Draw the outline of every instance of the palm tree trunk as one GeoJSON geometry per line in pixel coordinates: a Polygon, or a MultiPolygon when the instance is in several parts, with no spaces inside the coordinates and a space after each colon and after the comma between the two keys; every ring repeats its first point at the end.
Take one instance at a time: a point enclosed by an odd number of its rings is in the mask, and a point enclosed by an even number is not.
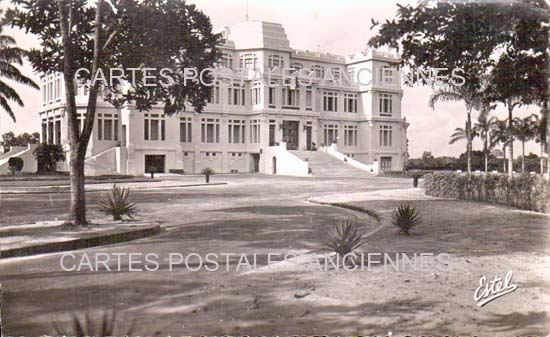
{"type": "Polygon", "coordinates": [[[541,150],[540,155],[541,153],[540,160],[540,173],[541,175],[544,174],[544,142],[541,142],[541,150]]]}
{"type": "Polygon", "coordinates": [[[484,149],[485,169],[485,173],[489,172],[488,171],[488,132],[485,133],[484,142],[484,149]]]}
{"type": "Polygon", "coordinates": [[[522,140],[522,173],[525,173],[525,140],[522,140]]]}
{"type": "Polygon", "coordinates": [[[505,146],[503,146],[503,173],[506,173],[507,169],[506,168],[506,153],[507,147],[505,146]]]}
{"type": "Polygon", "coordinates": [[[511,102],[507,102],[508,109],[508,113],[509,117],[508,117],[510,136],[508,148],[508,173],[510,177],[513,177],[513,144],[514,136],[512,132],[513,122],[513,107],[514,107],[511,102]]]}
{"type": "Polygon", "coordinates": [[[467,147],[467,173],[471,175],[471,162],[472,144],[472,140],[471,133],[472,135],[471,120],[471,113],[470,109],[467,113],[467,123],[466,127],[467,147]]]}

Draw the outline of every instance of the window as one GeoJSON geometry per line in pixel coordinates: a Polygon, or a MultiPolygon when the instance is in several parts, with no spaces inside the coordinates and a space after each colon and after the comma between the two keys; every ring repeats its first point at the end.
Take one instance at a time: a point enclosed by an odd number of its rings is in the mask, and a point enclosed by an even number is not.
{"type": "Polygon", "coordinates": [[[338,98],[337,100],[338,95],[337,92],[328,91],[324,91],[323,94],[323,110],[329,112],[337,112],[338,98]]]}
{"type": "Polygon", "coordinates": [[[313,104],[313,92],[311,88],[307,88],[306,91],[306,110],[312,110],[313,104]]]}
{"type": "Polygon", "coordinates": [[[273,87],[269,87],[269,105],[270,107],[274,107],[275,105],[275,88],[273,87]]]}
{"type": "Polygon", "coordinates": [[[165,139],[165,122],[164,115],[160,114],[145,114],[144,123],[144,140],[148,140],[157,141],[159,140],[164,141],[165,139]]]}
{"type": "Polygon", "coordinates": [[[339,68],[338,67],[334,67],[332,68],[331,69],[331,73],[334,80],[340,80],[341,76],[341,72],[339,68]]]}
{"type": "Polygon", "coordinates": [[[245,143],[245,120],[230,120],[232,119],[228,120],[228,135],[229,143],[233,143],[240,144],[245,143]]]}
{"type": "Polygon", "coordinates": [[[337,143],[338,135],[338,125],[336,124],[326,124],[324,125],[323,126],[324,136],[323,140],[325,145],[328,146],[334,143],[337,143]]]}
{"type": "Polygon", "coordinates": [[[42,138],[42,143],[47,143],[47,120],[42,120],[41,126],[42,128],[42,134],[41,132],[42,138]]]}
{"type": "Polygon", "coordinates": [[[180,117],[180,142],[192,142],[192,118],[190,117],[180,117]]]}
{"type": "Polygon", "coordinates": [[[60,120],[56,120],[55,123],[55,144],[57,145],[61,145],[61,122],[60,120]]]}
{"type": "Polygon", "coordinates": [[[260,120],[252,120],[250,123],[250,142],[253,143],[260,143],[260,120]]]}
{"type": "Polygon", "coordinates": [[[344,112],[351,113],[357,113],[358,95],[356,94],[348,93],[344,93],[344,112]]]}
{"type": "Polygon", "coordinates": [[[380,115],[389,116],[393,115],[392,114],[392,95],[390,94],[380,94],[380,98],[379,102],[380,108],[380,115]]]}
{"type": "Polygon", "coordinates": [[[233,69],[233,57],[231,54],[227,53],[222,53],[221,62],[220,61],[220,66],[224,68],[233,69]]]}
{"type": "MultiPolygon", "coordinates": [[[[113,141],[118,141],[118,114],[111,114],[99,113],[97,116],[97,140],[113,141]]],[[[82,123],[80,118],[79,121],[79,130],[82,123]]]]}
{"type": "Polygon", "coordinates": [[[252,105],[257,105],[261,104],[261,82],[258,81],[254,83],[254,87],[252,88],[251,97],[252,105]]]}
{"type": "Polygon", "coordinates": [[[385,66],[380,68],[380,84],[389,84],[393,82],[393,72],[392,68],[388,66],[385,66]]]}
{"type": "Polygon", "coordinates": [[[324,77],[324,68],[321,66],[317,65],[313,65],[311,68],[311,71],[314,75],[314,77],[319,79],[324,77]]]}
{"type": "Polygon", "coordinates": [[[201,142],[206,143],[219,143],[219,119],[209,118],[201,118],[201,142]]]}
{"type": "Polygon", "coordinates": [[[207,99],[207,103],[214,104],[219,104],[219,93],[220,89],[218,85],[213,85],[215,86],[212,86],[210,95],[207,99]]]}
{"type": "Polygon", "coordinates": [[[380,127],[379,140],[380,147],[381,146],[387,147],[392,146],[392,126],[382,125],[380,127]]]}
{"type": "Polygon", "coordinates": [[[244,87],[240,87],[236,86],[234,87],[228,88],[228,103],[231,105],[245,105],[245,91],[244,87]]]}
{"type": "Polygon", "coordinates": [[[47,85],[46,78],[45,76],[42,80],[41,94],[42,98],[42,105],[46,105],[47,103],[47,85]]]}
{"type": "Polygon", "coordinates": [[[299,90],[293,90],[289,88],[285,87],[286,88],[282,88],[283,98],[283,106],[290,107],[298,107],[299,105],[299,90]]]}
{"type": "Polygon", "coordinates": [[[357,126],[351,125],[345,125],[344,128],[344,145],[347,146],[357,146],[357,126]]]}
{"type": "Polygon", "coordinates": [[[240,59],[240,68],[243,69],[249,69],[253,70],[257,68],[258,59],[256,55],[251,53],[247,53],[245,54],[241,54],[240,59]]]}
{"type": "Polygon", "coordinates": [[[348,72],[349,80],[351,84],[355,84],[356,83],[355,74],[355,68],[351,67],[348,70],[348,72]]]}
{"type": "Polygon", "coordinates": [[[274,70],[275,68],[280,69],[284,68],[284,59],[282,56],[278,55],[270,55],[268,59],[268,65],[270,70],[274,70]]]}
{"type": "Polygon", "coordinates": [[[291,67],[292,72],[297,72],[304,68],[304,64],[295,62],[290,64],[290,69],[291,67]]]}

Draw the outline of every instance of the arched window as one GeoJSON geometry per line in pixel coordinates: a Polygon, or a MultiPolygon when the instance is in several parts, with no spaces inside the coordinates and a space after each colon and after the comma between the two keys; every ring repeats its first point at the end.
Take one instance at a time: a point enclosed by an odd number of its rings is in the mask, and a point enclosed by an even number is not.
{"type": "Polygon", "coordinates": [[[284,68],[284,59],[282,56],[278,55],[270,55],[268,59],[268,63],[269,69],[274,69],[275,67],[280,68],[278,69],[284,68]]]}

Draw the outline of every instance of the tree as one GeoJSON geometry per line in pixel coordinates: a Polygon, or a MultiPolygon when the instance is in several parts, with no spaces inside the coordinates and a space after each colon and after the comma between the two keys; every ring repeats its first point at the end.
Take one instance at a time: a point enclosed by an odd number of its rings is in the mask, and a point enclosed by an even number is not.
{"type": "Polygon", "coordinates": [[[488,172],[488,158],[492,147],[490,141],[490,132],[493,126],[497,119],[494,117],[489,118],[489,111],[484,108],[478,117],[473,129],[475,133],[477,133],[482,140],[483,144],[484,162],[485,172],[488,172]]]}
{"type": "Polygon", "coordinates": [[[520,118],[516,117],[513,122],[513,126],[512,130],[513,136],[521,142],[522,146],[522,161],[521,168],[522,172],[525,172],[525,143],[531,140],[535,137],[538,119],[536,115],[532,115],[524,118],[520,118]]]}
{"type": "Polygon", "coordinates": [[[5,152],[9,151],[11,146],[26,146],[29,144],[36,144],[40,142],[40,134],[36,132],[32,134],[24,133],[17,136],[11,131],[2,134],[2,140],[0,143],[1,146],[3,146],[5,152]]]}
{"type": "MultiPolygon", "coordinates": [[[[0,105],[11,118],[16,122],[16,118],[12,109],[8,101],[12,101],[22,107],[24,104],[21,98],[15,89],[5,81],[8,80],[28,86],[32,88],[39,89],[38,85],[34,83],[34,81],[21,73],[17,66],[22,66],[24,57],[26,56],[26,52],[16,46],[16,41],[10,36],[3,34],[3,27],[5,24],[3,18],[0,22],[0,105]]],[[[0,17],[3,17],[3,11],[0,9],[0,17]]]]}
{"type": "MultiPolygon", "coordinates": [[[[97,0],[92,4],[85,0],[13,0],[17,7],[10,14],[13,24],[38,37],[41,42],[41,48],[30,51],[29,57],[35,69],[41,73],[62,72],[64,77],[66,109],[68,117],[70,181],[71,192],[69,221],[77,226],[86,224],[86,210],[84,180],[84,161],[95,119],[97,99],[101,84],[106,92],[106,99],[116,107],[130,101],[141,111],[150,109],[156,104],[163,103],[165,114],[172,114],[186,109],[188,105],[201,113],[212,87],[185,80],[185,67],[195,67],[199,71],[212,66],[219,56],[217,46],[220,36],[213,34],[210,19],[193,5],[189,5],[183,0],[157,0],[143,1],[129,0],[109,1],[97,0]],[[75,82],[89,81],[89,93],[83,128],[79,131],[75,99],[75,82]],[[146,68],[171,69],[171,82],[166,84],[160,73],[145,73],[146,68]],[[123,82],[119,81],[108,70],[113,68],[123,69],[123,82]],[[102,72],[105,81],[97,81],[98,69],[107,70],[102,72]],[[76,71],[80,68],[88,69],[89,73],[76,71]],[[164,84],[150,87],[149,83],[164,84]],[[136,68],[142,71],[130,71],[136,68]],[[125,86],[129,81],[133,85],[125,86]]],[[[203,79],[208,82],[209,75],[203,79]]]]}
{"type": "MultiPolygon", "coordinates": [[[[512,123],[514,109],[520,105],[533,104],[545,105],[548,100],[548,65],[549,61],[548,20],[549,5],[543,0],[497,1],[419,1],[417,5],[398,6],[396,18],[381,25],[378,34],[368,42],[373,47],[387,46],[398,49],[402,66],[407,66],[413,69],[458,68],[463,70],[466,85],[480,90],[481,79],[487,79],[490,85],[483,89],[483,99],[491,103],[496,102],[505,104],[509,112],[509,123],[512,123]]],[[[512,175],[512,141],[508,147],[510,154],[509,174],[512,175]]],[[[424,80],[412,78],[414,83],[424,80]]]]}
{"type": "Polygon", "coordinates": [[[452,144],[460,139],[466,139],[467,143],[467,171],[469,175],[471,172],[471,164],[472,142],[476,136],[473,132],[471,118],[471,113],[473,109],[480,109],[482,103],[479,92],[474,87],[468,86],[451,86],[449,87],[437,89],[431,96],[429,101],[429,105],[431,108],[435,108],[435,103],[443,101],[452,101],[463,100],[466,106],[467,118],[466,124],[464,129],[459,128],[455,129],[455,133],[451,138],[450,144],[452,144]],[[460,130],[462,130],[462,136],[460,136],[460,130]]]}
{"type": "Polygon", "coordinates": [[[65,153],[63,149],[60,145],[48,144],[40,144],[33,152],[33,154],[37,160],[37,173],[42,174],[52,174],[57,172],[57,162],[66,160],[65,153]]]}
{"type": "Polygon", "coordinates": [[[453,144],[461,140],[466,140],[467,145],[466,154],[466,168],[469,175],[472,170],[472,143],[474,138],[479,135],[471,129],[471,126],[468,126],[468,122],[466,122],[465,128],[456,128],[451,137],[448,144],[453,144]],[[468,131],[469,128],[472,131],[468,131]]]}
{"type": "Polygon", "coordinates": [[[507,147],[510,143],[510,136],[509,136],[511,132],[508,126],[508,120],[501,120],[495,119],[491,129],[489,139],[490,137],[490,147],[494,147],[501,143],[502,147],[503,167],[503,172],[507,172],[506,163],[506,151],[507,147]]]}
{"type": "Polygon", "coordinates": [[[15,175],[16,172],[20,172],[23,168],[24,166],[24,162],[22,158],[16,157],[10,157],[8,161],[9,169],[12,173],[12,175],[15,175]]]}
{"type": "MultiPolygon", "coordinates": [[[[548,152],[546,149],[548,145],[547,141],[548,123],[548,111],[541,111],[541,118],[535,115],[537,118],[535,132],[535,138],[536,142],[540,144],[540,171],[542,175],[544,172],[544,155],[545,151],[548,152]]],[[[550,162],[548,157],[547,160],[547,167],[550,171],[550,162]]]]}

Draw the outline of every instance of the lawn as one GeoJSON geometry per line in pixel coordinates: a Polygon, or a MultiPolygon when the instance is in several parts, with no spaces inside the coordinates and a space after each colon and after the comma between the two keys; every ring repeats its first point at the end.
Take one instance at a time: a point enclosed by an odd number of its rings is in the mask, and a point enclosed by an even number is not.
{"type": "Polygon", "coordinates": [[[134,333],[141,335],[216,335],[220,334],[243,335],[385,334],[482,335],[540,335],[549,332],[550,283],[549,266],[550,216],[505,207],[471,202],[412,197],[415,193],[392,192],[410,187],[410,179],[382,178],[306,181],[283,177],[273,178],[236,179],[225,186],[201,187],[179,191],[158,191],[137,193],[142,213],[164,223],[166,232],[162,235],[130,243],[82,251],[77,253],[155,253],[161,256],[160,270],[153,272],[62,272],[57,254],[23,260],[0,262],[0,280],[5,288],[4,314],[7,335],[52,334],[51,320],[70,325],[70,313],[98,312],[115,308],[120,312],[122,324],[117,334],[125,333],[124,328],[135,321],[134,333]],[[191,271],[183,267],[169,270],[167,257],[170,252],[205,254],[209,252],[257,255],[260,266],[266,262],[268,253],[317,254],[326,228],[335,218],[350,218],[360,223],[365,233],[371,233],[362,251],[368,253],[449,254],[450,258],[444,263],[428,257],[422,271],[407,270],[400,272],[381,266],[361,271],[310,270],[297,259],[254,270],[234,270],[239,261],[236,257],[230,259],[231,271],[191,271]],[[509,270],[513,271],[513,282],[519,286],[517,290],[482,307],[477,306],[473,297],[481,276],[504,276],[509,270]],[[415,203],[424,220],[411,236],[398,235],[388,223],[388,217],[393,207],[405,201],[415,203]],[[370,216],[340,208],[315,204],[307,201],[313,197],[348,194],[362,192],[366,197],[350,203],[375,212],[381,216],[383,228],[370,216]]]}

